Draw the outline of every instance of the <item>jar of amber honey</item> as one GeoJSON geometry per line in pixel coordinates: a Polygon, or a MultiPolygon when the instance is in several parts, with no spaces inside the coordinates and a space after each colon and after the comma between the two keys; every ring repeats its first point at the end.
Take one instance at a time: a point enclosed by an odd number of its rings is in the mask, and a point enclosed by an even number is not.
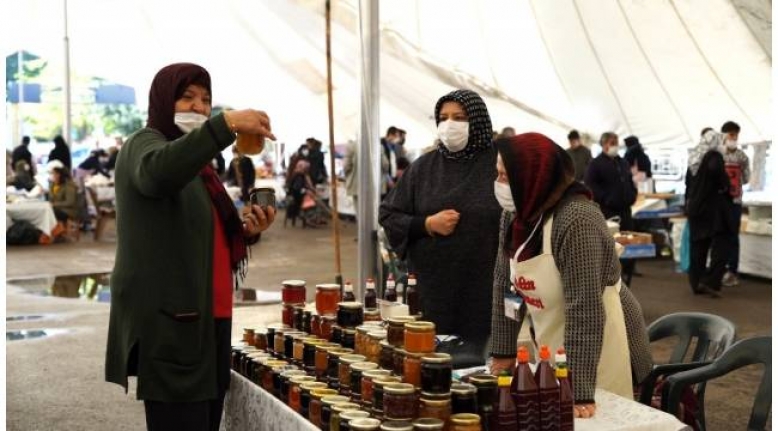
{"type": "Polygon", "coordinates": [[[327,365],[328,353],[330,350],[342,348],[338,344],[332,343],[323,342],[323,343],[316,345],[315,360],[315,371],[314,373],[317,378],[322,381],[325,381],[327,372],[327,365]]]}
{"type": "Polygon", "coordinates": [[[339,284],[317,284],[316,287],[315,303],[317,312],[321,315],[327,315],[336,314],[338,310],[338,303],[341,302],[341,288],[339,284]]]}
{"type": "Polygon", "coordinates": [[[320,317],[320,338],[330,341],[332,341],[332,336],[333,326],[335,326],[336,321],[336,317],[333,315],[325,315],[320,317]]]}
{"type": "Polygon", "coordinates": [[[366,357],[362,355],[350,354],[352,355],[344,355],[339,358],[338,372],[339,390],[339,394],[347,396],[351,396],[351,379],[350,366],[355,363],[361,362],[365,362],[366,357]]]}
{"type": "MultiPolygon", "coordinates": [[[[336,390],[332,389],[313,389],[310,393],[310,401],[308,407],[308,419],[315,427],[321,428],[322,398],[328,396],[338,396],[336,390]]],[[[345,396],[343,401],[345,403],[345,396]]]]}
{"type": "Polygon", "coordinates": [[[353,349],[337,348],[328,351],[327,381],[330,388],[335,389],[339,389],[340,385],[339,375],[340,357],[353,354],[353,349]]]}
{"type": "Polygon", "coordinates": [[[403,420],[410,421],[418,416],[418,408],[415,388],[412,385],[403,383],[384,385],[383,405],[384,411],[384,415],[387,420],[403,420]]]}
{"type": "Polygon", "coordinates": [[[363,371],[360,384],[361,396],[362,405],[369,409],[372,406],[373,400],[373,380],[391,376],[391,372],[387,370],[373,369],[374,370],[363,371]]]}
{"type": "Polygon", "coordinates": [[[458,414],[455,414],[450,417],[451,431],[481,431],[481,418],[477,414],[467,413],[462,413],[458,414]]]}
{"type": "Polygon", "coordinates": [[[388,319],[387,334],[387,339],[390,344],[395,347],[403,347],[404,341],[405,324],[409,322],[414,322],[415,318],[411,316],[399,316],[388,319]]]}
{"type": "Polygon", "coordinates": [[[379,363],[381,352],[381,342],[386,339],[387,334],[385,330],[375,330],[367,333],[367,340],[364,353],[367,357],[369,361],[379,363]]]}
{"type": "Polygon", "coordinates": [[[405,324],[404,337],[404,342],[405,350],[412,353],[429,353],[435,351],[435,327],[434,322],[418,321],[416,322],[409,322],[405,324]]]}

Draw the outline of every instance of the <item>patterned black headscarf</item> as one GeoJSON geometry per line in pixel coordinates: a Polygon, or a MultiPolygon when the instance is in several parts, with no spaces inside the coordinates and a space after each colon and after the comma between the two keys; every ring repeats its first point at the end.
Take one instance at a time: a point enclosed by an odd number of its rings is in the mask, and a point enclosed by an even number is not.
{"type": "Polygon", "coordinates": [[[448,150],[442,142],[438,141],[438,151],[443,154],[445,158],[456,160],[467,160],[471,159],[479,152],[491,147],[492,143],[492,123],[486,106],[482,98],[476,93],[470,90],[464,89],[460,89],[451,92],[440,98],[435,107],[435,116],[436,126],[440,123],[439,117],[440,109],[445,102],[453,101],[461,104],[468,116],[469,128],[469,135],[468,142],[465,148],[461,151],[454,153],[448,150]]]}

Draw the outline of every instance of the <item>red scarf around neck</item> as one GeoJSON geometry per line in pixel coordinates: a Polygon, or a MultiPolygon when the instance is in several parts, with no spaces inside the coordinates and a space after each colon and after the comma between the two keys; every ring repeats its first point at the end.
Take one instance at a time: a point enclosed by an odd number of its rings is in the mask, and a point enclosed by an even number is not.
{"type": "Polygon", "coordinates": [[[201,170],[199,175],[203,180],[212,202],[222,222],[230,251],[230,266],[232,270],[242,276],[244,275],[248,254],[245,240],[244,240],[242,223],[237,210],[211,165],[209,163],[201,170]]]}

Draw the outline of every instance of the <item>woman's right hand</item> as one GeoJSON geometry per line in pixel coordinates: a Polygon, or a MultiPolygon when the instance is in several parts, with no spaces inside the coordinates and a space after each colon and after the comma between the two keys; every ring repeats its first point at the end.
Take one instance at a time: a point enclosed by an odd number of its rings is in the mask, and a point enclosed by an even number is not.
{"type": "Polygon", "coordinates": [[[452,234],[457,225],[461,215],[456,211],[452,209],[447,209],[426,218],[426,225],[429,231],[436,234],[444,236],[448,236],[452,234]]]}
{"type": "Polygon", "coordinates": [[[496,358],[492,357],[490,365],[490,371],[492,375],[498,376],[505,371],[507,371],[511,374],[513,374],[513,369],[516,363],[516,358],[496,358]]]}
{"type": "Polygon", "coordinates": [[[243,110],[225,110],[223,114],[226,122],[233,132],[240,133],[258,135],[275,140],[276,138],[272,132],[268,115],[263,111],[248,109],[243,110]]]}

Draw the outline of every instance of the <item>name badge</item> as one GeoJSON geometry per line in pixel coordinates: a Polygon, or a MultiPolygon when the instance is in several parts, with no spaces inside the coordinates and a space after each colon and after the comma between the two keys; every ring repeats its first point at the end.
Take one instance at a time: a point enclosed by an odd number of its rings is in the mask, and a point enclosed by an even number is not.
{"type": "Polygon", "coordinates": [[[512,293],[506,293],[504,299],[504,311],[506,317],[516,321],[521,321],[522,319],[520,315],[520,309],[524,299],[520,296],[512,293]]]}

